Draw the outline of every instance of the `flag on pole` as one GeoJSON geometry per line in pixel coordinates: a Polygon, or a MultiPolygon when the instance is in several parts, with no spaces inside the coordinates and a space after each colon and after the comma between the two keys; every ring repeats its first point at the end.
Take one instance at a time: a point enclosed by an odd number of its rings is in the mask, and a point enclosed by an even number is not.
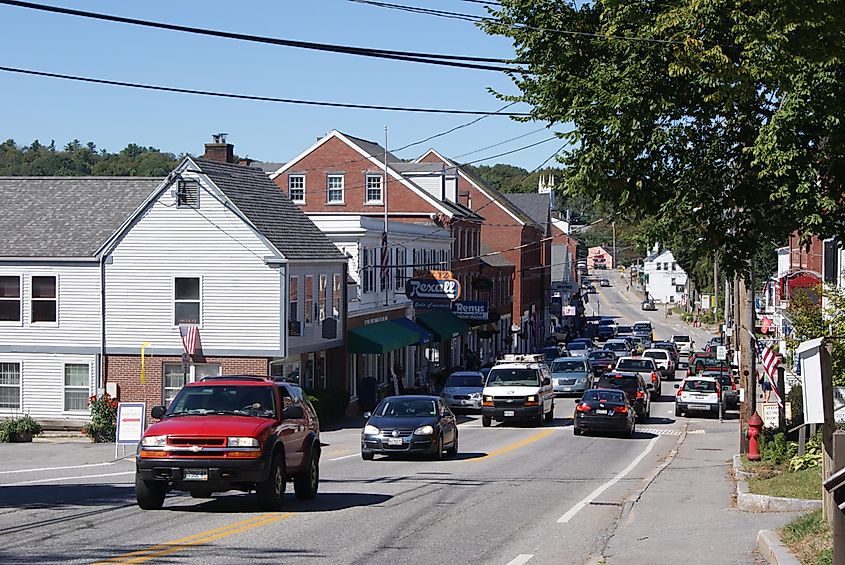
{"type": "Polygon", "coordinates": [[[382,235],[381,248],[381,257],[380,274],[382,279],[386,279],[388,275],[389,271],[389,259],[388,240],[388,236],[387,231],[384,231],[382,235]]]}
{"type": "Polygon", "coordinates": [[[195,354],[199,340],[199,331],[197,326],[193,325],[180,325],[179,328],[182,342],[185,353],[192,356],[195,354]]]}
{"type": "Polygon", "coordinates": [[[778,400],[779,405],[781,402],[781,394],[777,387],[776,381],[777,369],[781,361],[781,357],[775,350],[772,344],[768,344],[765,348],[762,354],[762,361],[766,377],[769,379],[773,392],[778,400]]]}

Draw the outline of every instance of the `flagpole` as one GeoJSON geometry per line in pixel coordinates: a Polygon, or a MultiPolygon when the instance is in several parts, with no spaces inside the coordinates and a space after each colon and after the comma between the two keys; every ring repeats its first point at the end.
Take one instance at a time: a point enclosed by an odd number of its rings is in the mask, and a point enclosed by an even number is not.
{"type": "MultiPolygon", "coordinates": [[[[383,190],[384,212],[384,245],[387,249],[388,219],[388,174],[387,170],[388,154],[388,125],[384,126],[384,185],[383,190]]],[[[389,289],[390,276],[389,266],[386,271],[383,264],[382,269],[382,279],[384,280],[385,290],[384,305],[388,307],[389,299],[389,289]]],[[[382,262],[385,263],[385,259],[389,257],[389,253],[382,252],[382,262]]]]}

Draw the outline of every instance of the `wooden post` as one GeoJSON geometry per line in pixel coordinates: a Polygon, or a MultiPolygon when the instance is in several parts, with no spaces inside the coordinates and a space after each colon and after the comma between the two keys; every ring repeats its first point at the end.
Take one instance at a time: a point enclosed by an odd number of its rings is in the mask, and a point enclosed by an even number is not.
{"type": "Polygon", "coordinates": [[[779,407],[779,423],[780,421],[779,431],[783,432],[787,432],[786,411],[785,375],[785,368],[780,364],[777,369],[777,385],[781,399],[781,403],[779,407]]]}
{"type": "MultiPolygon", "coordinates": [[[[840,488],[833,499],[831,527],[833,535],[833,563],[837,564],[841,563],[845,563],[845,513],[838,508],[839,504],[845,503],[845,488],[840,488]]],[[[839,470],[845,468],[845,431],[837,431],[832,435],[834,472],[839,470]]],[[[828,496],[826,492],[824,496],[828,496]]]]}
{"type": "Polygon", "coordinates": [[[747,453],[748,443],[745,432],[748,420],[756,412],[756,382],[754,372],[754,357],[755,353],[752,342],[753,330],[753,290],[747,278],[741,278],[739,282],[739,295],[737,300],[739,308],[739,322],[737,332],[737,344],[739,348],[739,364],[741,385],[745,392],[744,402],[740,405],[740,445],[741,453],[747,453]]]}
{"type": "MultiPolygon", "coordinates": [[[[834,470],[833,459],[833,433],[835,429],[834,416],[832,372],[832,343],[825,341],[820,348],[822,396],[824,415],[824,421],[822,425],[823,469],[823,481],[832,475],[834,470]]],[[[825,491],[823,495],[823,502],[824,516],[832,524],[834,513],[839,511],[833,501],[833,496],[825,491]]]]}

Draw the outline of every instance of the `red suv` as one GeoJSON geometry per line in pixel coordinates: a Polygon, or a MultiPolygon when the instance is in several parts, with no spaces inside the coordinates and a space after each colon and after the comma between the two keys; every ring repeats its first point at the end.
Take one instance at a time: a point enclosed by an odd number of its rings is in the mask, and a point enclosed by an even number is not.
{"type": "Polygon", "coordinates": [[[168,408],[157,406],[152,409],[152,417],[161,420],[147,429],[138,448],[135,484],[137,504],[144,509],[161,509],[168,489],[186,491],[196,498],[208,498],[212,493],[231,490],[256,491],[258,505],[265,510],[275,510],[281,507],[287,481],[292,481],[297,499],[315,498],[318,489],[320,448],[318,417],[314,409],[299,386],[255,376],[217,376],[188,384],[178,393],[168,408]]]}

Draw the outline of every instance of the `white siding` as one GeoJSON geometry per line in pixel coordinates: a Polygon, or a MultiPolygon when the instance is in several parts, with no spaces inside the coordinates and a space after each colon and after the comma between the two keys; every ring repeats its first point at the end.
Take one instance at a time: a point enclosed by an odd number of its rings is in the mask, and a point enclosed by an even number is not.
{"type": "Polygon", "coordinates": [[[665,251],[652,260],[645,262],[643,268],[648,277],[646,288],[649,294],[655,301],[667,303],[679,302],[684,292],[677,292],[676,285],[686,285],[687,275],[676,263],[671,251],[665,251]],[[661,269],[656,269],[659,262],[661,269]],[[671,285],[674,277],[675,285],[671,285]],[[669,270],[664,269],[664,263],[669,270]]]}
{"type": "Polygon", "coordinates": [[[99,267],[96,263],[84,264],[44,266],[14,265],[0,264],[0,275],[21,276],[22,319],[20,324],[0,322],[0,346],[13,346],[17,350],[27,346],[84,347],[88,348],[100,346],[100,303],[99,294],[100,284],[99,267]],[[31,279],[33,275],[53,275],[57,277],[58,319],[57,324],[31,324],[31,279]]]}
{"type": "MultiPolygon", "coordinates": [[[[342,300],[343,286],[345,282],[342,278],[342,263],[303,263],[292,264],[290,268],[290,275],[298,277],[298,305],[300,312],[299,319],[301,323],[302,335],[289,337],[289,352],[294,353],[303,353],[324,350],[328,344],[333,347],[341,345],[333,340],[327,340],[322,337],[322,325],[316,313],[311,324],[304,324],[305,286],[305,275],[313,276],[313,303],[316,309],[319,299],[319,285],[320,275],[325,275],[327,280],[326,297],[326,318],[332,318],[333,295],[332,288],[333,274],[341,275],[341,301],[340,308],[342,314],[344,306],[342,300]]],[[[337,319],[337,340],[341,340],[344,334],[345,319],[337,319]]]]}
{"type": "Polygon", "coordinates": [[[441,200],[443,199],[444,179],[443,175],[439,173],[434,174],[422,175],[405,175],[409,180],[421,188],[436,199],[441,200]]]}
{"type": "Polygon", "coordinates": [[[36,420],[40,418],[61,419],[87,419],[89,415],[88,411],[76,412],[64,412],[64,364],[84,364],[89,366],[89,395],[95,392],[95,375],[96,363],[94,355],[67,355],[0,353],[0,363],[21,363],[21,407],[20,411],[0,409],[0,417],[21,414],[29,414],[36,420]]]}
{"type": "Polygon", "coordinates": [[[278,350],[280,346],[280,296],[286,296],[286,285],[280,269],[267,266],[262,259],[275,253],[238,215],[226,208],[203,186],[199,209],[177,208],[171,191],[165,190],[157,202],[143,214],[111,253],[112,263],[106,265],[106,327],[108,348],[140,348],[142,341],[150,342],[153,349],[182,347],[178,327],[174,326],[173,280],[176,276],[201,277],[201,344],[205,354],[213,354],[215,350],[278,350]]]}

